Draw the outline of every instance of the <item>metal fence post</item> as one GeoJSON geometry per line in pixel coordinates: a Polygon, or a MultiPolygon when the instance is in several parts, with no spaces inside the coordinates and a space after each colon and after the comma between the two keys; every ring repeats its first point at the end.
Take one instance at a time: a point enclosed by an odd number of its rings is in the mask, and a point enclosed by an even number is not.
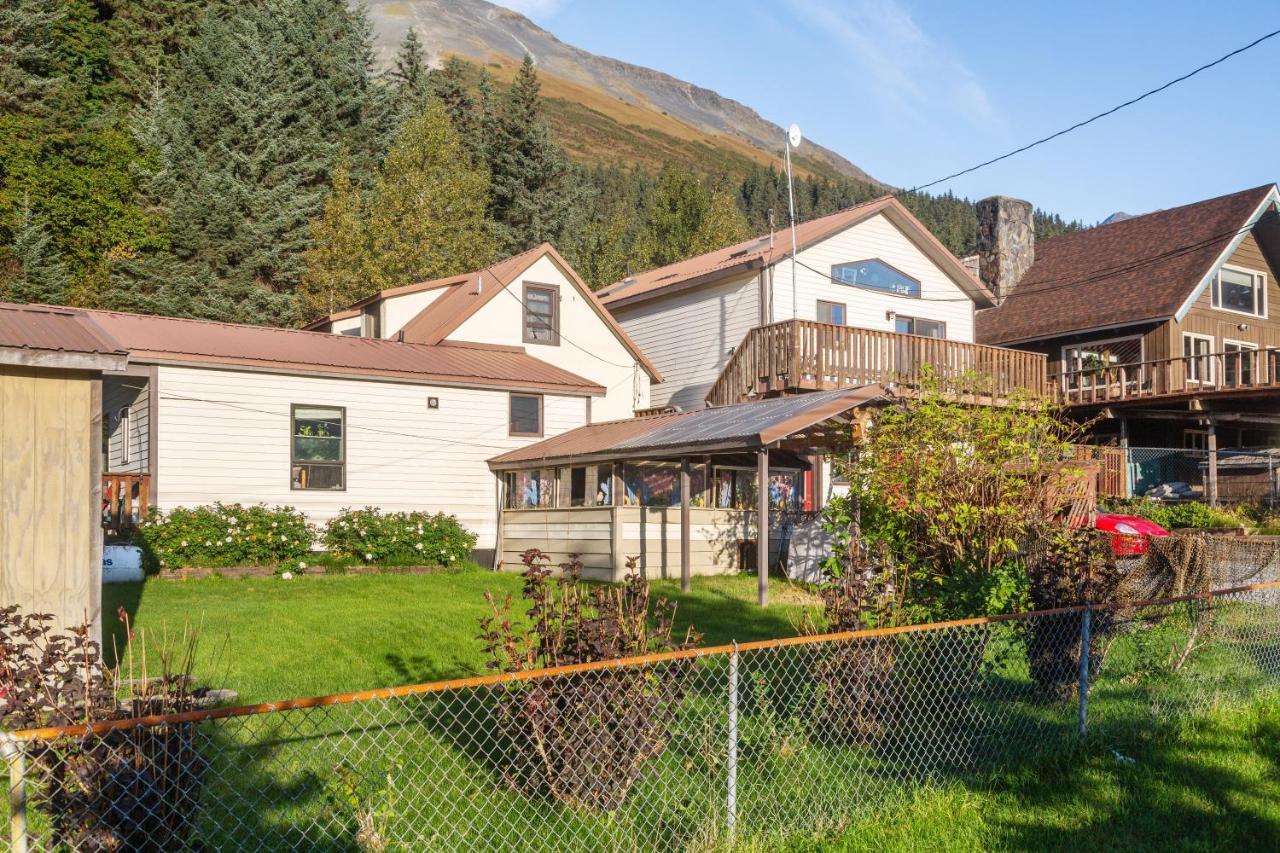
{"type": "Polygon", "coordinates": [[[25,753],[22,743],[6,733],[0,736],[0,750],[9,768],[9,786],[10,840],[12,853],[28,853],[27,804],[25,778],[25,753]]]}
{"type": "Polygon", "coordinates": [[[1079,659],[1079,683],[1078,687],[1079,709],[1078,734],[1081,739],[1085,739],[1087,728],[1087,710],[1089,685],[1090,645],[1092,614],[1091,608],[1087,607],[1083,612],[1081,631],[1081,645],[1079,659]]]}
{"type": "Polygon", "coordinates": [[[737,793],[738,729],[738,672],[739,660],[738,645],[735,640],[729,658],[728,685],[728,734],[726,770],[727,776],[726,823],[728,839],[732,845],[736,829],[737,793]]]}

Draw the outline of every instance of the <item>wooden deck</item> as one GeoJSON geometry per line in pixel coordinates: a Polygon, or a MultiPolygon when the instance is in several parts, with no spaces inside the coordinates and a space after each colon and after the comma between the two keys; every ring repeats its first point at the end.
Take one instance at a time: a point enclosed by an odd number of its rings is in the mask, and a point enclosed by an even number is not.
{"type": "Polygon", "coordinates": [[[1051,379],[1051,385],[1066,404],[1073,406],[1106,405],[1131,401],[1146,401],[1161,398],[1220,396],[1242,396],[1280,388],[1280,351],[1270,350],[1224,352],[1115,365],[1097,366],[1055,375],[1051,379]]]}
{"type": "Polygon", "coordinates": [[[725,405],[779,394],[840,388],[876,383],[893,383],[910,387],[919,385],[930,376],[944,387],[970,392],[974,375],[990,379],[989,395],[1000,398],[1019,388],[1043,393],[1048,390],[1046,357],[1042,354],[963,342],[793,319],[753,329],[735,351],[705,399],[712,405],[725,405]]]}

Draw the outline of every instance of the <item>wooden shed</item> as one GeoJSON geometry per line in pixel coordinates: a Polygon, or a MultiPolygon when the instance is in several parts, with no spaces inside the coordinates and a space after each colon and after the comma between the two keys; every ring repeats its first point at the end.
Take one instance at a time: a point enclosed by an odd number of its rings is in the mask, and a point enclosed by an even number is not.
{"type": "Polygon", "coordinates": [[[19,605],[27,612],[51,613],[61,628],[92,622],[94,639],[100,635],[102,532],[100,524],[102,371],[124,370],[128,356],[105,332],[75,312],[40,306],[8,306],[0,315],[0,605],[19,605]]]}

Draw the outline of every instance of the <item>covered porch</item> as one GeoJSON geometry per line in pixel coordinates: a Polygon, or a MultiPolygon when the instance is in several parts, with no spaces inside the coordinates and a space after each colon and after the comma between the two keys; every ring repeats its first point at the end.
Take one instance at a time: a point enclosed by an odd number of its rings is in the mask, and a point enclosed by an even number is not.
{"type": "Polygon", "coordinates": [[[128,538],[155,501],[153,482],[153,464],[156,436],[156,373],[154,366],[131,365],[124,370],[104,377],[101,403],[102,505],[102,525],[109,539],[128,538]]]}
{"type": "Polygon", "coordinates": [[[754,571],[759,577],[759,603],[767,603],[767,572],[783,565],[791,575],[812,572],[824,540],[818,519],[826,489],[824,457],[847,450],[854,424],[869,416],[867,405],[886,398],[882,385],[858,387],[589,425],[489,460],[498,480],[499,529],[496,568],[516,569],[525,550],[538,547],[557,565],[578,554],[586,578],[620,582],[634,558],[636,571],[649,578],[679,577],[686,589],[692,575],[754,571]]]}

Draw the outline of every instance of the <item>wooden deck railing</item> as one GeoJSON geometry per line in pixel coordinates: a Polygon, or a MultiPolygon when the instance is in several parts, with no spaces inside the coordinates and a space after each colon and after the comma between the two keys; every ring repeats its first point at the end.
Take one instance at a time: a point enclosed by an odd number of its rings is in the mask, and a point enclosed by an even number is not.
{"type": "Polygon", "coordinates": [[[941,339],[800,320],[791,320],[754,328],[735,351],[705,399],[712,405],[725,405],[775,393],[832,389],[879,382],[918,386],[929,372],[944,387],[960,384],[976,374],[990,379],[990,393],[999,398],[1018,388],[1041,392],[1047,390],[1047,361],[1043,354],[941,339]]]}
{"type": "Polygon", "coordinates": [[[1052,386],[1068,405],[1102,404],[1136,399],[1231,392],[1280,387],[1280,350],[1246,350],[1231,352],[1222,352],[1113,365],[1095,366],[1054,375],[1051,379],[1052,386]]]}
{"type": "Polygon", "coordinates": [[[103,526],[117,532],[134,527],[146,516],[150,503],[150,474],[116,473],[103,473],[102,481],[103,526]]]}

